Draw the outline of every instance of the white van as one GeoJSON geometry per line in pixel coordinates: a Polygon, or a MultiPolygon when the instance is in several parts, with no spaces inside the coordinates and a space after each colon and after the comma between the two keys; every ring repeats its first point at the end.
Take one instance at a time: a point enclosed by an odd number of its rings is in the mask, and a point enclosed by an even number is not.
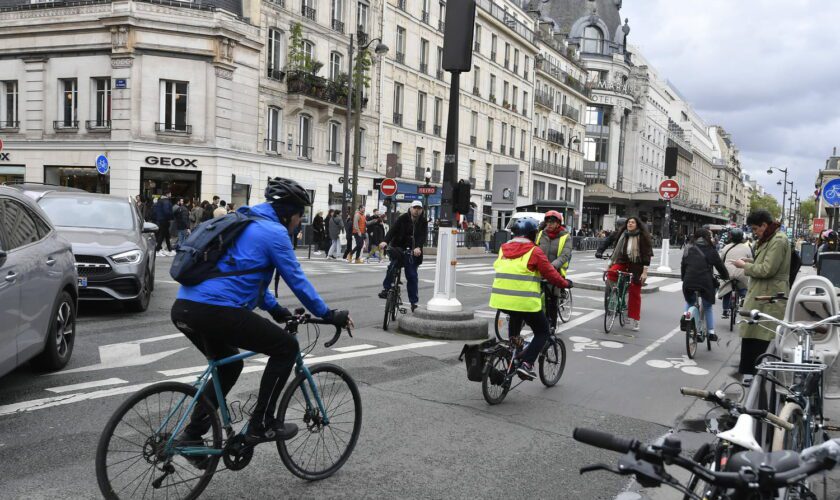
{"type": "Polygon", "coordinates": [[[510,231],[515,221],[521,218],[528,217],[532,218],[539,224],[543,222],[545,214],[540,212],[516,212],[512,214],[511,218],[505,228],[510,231]]]}

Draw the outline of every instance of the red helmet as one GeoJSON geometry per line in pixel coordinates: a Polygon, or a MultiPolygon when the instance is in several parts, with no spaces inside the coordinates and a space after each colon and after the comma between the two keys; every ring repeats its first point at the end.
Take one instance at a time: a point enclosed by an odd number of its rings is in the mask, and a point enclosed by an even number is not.
{"type": "Polygon", "coordinates": [[[546,212],[544,216],[545,221],[546,220],[551,217],[553,217],[557,219],[561,224],[564,222],[563,215],[557,211],[553,210],[549,210],[551,211],[546,212]]]}

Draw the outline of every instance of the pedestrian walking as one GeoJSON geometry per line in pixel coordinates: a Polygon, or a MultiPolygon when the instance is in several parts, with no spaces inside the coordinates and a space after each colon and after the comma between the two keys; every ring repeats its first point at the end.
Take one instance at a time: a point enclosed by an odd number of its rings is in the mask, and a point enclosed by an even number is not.
{"type": "Polygon", "coordinates": [[[226,206],[227,204],[225,200],[220,200],[219,203],[218,207],[213,211],[213,218],[217,218],[225,216],[228,212],[226,206]]]}
{"type": "Polygon", "coordinates": [[[340,237],[343,227],[339,210],[335,210],[332,214],[328,221],[328,231],[331,242],[327,257],[336,260],[341,251],[340,237]]]}
{"type": "Polygon", "coordinates": [[[197,204],[192,205],[190,212],[190,231],[194,230],[196,226],[202,222],[203,212],[204,214],[203,204],[208,202],[205,201],[201,204],[197,204]]]}
{"type": "Polygon", "coordinates": [[[744,241],[744,235],[741,229],[735,228],[730,231],[729,242],[720,252],[721,258],[729,274],[729,281],[720,290],[718,294],[723,300],[723,308],[722,319],[728,319],[732,308],[731,299],[731,293],[734,286],[737,290],[741,298],[745,297],[748,287],[749,280],[744,273],[743,269],[737,268],[732,264],[735,260],[752,258],[752,252],[750,248],[744,241]]]}
{"type": "MultiPolygon", "coordinates": [[[[780,292],[786,295],[789,291],[791,252],[790,245],[785,234],[779,230],[781,224],[775,221],[767,210],[758,210],[749,214],[746,221],[757,239],[755,246],[754,257],[752,263],[747,259],[739,259],[732,262],[735,267],[744,270],[744,274],[750,278],[748,290],[744,305],[745,310],[757,309],[764,313],[779,319],[784,319],[786,302],[782,301],[775,302],[756,300],[760,296],[774,296],[780,292]]],[[[757,357],[766,351],[771,341],[775,339],[775,331],[765,329],[757,324],[751,325],[743,321],[739,329],[742,340],[739,371],[743,376],[742,382],[748,385],[756,372],[755,363],[757,357]]]]}
{"type": "Polygon", "coordinates": [[[319,211],[314,218],[312,223],[313,235],[313,242],[316,248],[315,255],[322,255],[321,247],[325,238],[325,227],[323,215],[322,216],[323,212],[319,211]]]}
{"type": "Polygon", "coordinates": [[[489,221],[486,218],[483,223],[483,238],[485,246],[485,253],[491,253],[490,246],[491,248],[492,227],[489,221]]]}
{"type": "MultiPolygon", "coordinates": [[[[366,225],[365,208],[364,206],[360,206],[354,215],[352,231],[354,241],[355,261],[356,264],[362,264],[363,262],[360,257],[365,243],[366,225]]],[[[351,260],[349,261],[353,262],[351,254],[351,260]]]]}
{"type": "Polygon", "coordinates": [[[367,260],[369,261],[375,257],[377,263],[382,261],[382,251],[379,247],[380,243],[384,240],[386,232],[385,231],[385,216],[379,216],[368,222],[369,246],[369,254],[367,260]]]}
{"type": "Polygon", "coordinates": [[[353,250],[353,215],[348,214],[344,220],[344,228],[346,243],[346,248],[343,254],[343,259],[348,260],[348,262],[352,262],[352,258],[349,258],[353,250]]]}
{"type": "Polygon", "coordinates": [[[714,326],[714,315],[713,306],[715,302],[715,292],[717,285],[713,269],[716,269],[722,278],[728,280],[729,278],[728,272],[715,249],[709,229],[700,228],[695,231],[693,239],[686,247],[682,257],[680,273],[682,281],[682,291],[686,303],[684,311],[688,311],[695,302],[695,294],[700,294],[708,334],[711,341],[718,341],[714,326]]]}
{"type": "Polygon", "coordinates": [[[174,214],[175,228],[176,228],[178,240],[176,248],[180,248],[180,247],[190,233],[190,211],[184,203],[184,198],[179,198],[175,207],[174,214]]]}
{"type": "Polygon", "coordinates": [[[170,222],[174,219],[172,203],[170,199],[171,193],[165,193],[157,202],[154,206],[153,212],[154,220],[158,227],[156,246],[155,250],[158,257],[174,256],[170,240],[170,222]],[[164,241],[166,245],[166,251],[163,251],[163,245],[164,241]]]}

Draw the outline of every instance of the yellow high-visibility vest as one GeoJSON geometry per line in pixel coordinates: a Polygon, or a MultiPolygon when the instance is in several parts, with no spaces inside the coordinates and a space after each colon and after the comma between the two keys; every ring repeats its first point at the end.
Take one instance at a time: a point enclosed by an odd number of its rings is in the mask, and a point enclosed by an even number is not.
{"type": "Polygon", "coordinates": [[[501,249],[497,259],[494,263],[495,274],[490,297],[490,307],[509,311],[534,312],[542,310],[541,289],[541,277],[538,271],[529,271],[527,265],[534,250],[533,248],[522,256],[512,259],[504,258],[501,249]]]}
{"type": "MultiPolygon", "coordinates": [[[[559,238],[558,244],[557,257],[560,257],[569,236],[568,232],[559,238]]],[[[560,273],[565,279],[570,262],[568,261],[561,265],[560,273]]],[[[539,231],[535,242],[538,246],[540,241],[543,231],[539,231]]]]}

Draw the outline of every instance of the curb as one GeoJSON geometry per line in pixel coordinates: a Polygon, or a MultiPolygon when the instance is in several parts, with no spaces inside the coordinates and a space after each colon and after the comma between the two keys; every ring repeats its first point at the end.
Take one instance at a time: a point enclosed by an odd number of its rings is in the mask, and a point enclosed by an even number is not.
{"type": "Polygon", "coordinates": [[[425,338],[448,340],[484,340],[488,338],[489,321],[485,318],[474,318],[472,313],[457,313],[451,314],[441,313],[440,318],[436,318],[434,313],[418,310],[420,314],[402,315],[398,321],[398,327],[401,332],[425,338]]]}

